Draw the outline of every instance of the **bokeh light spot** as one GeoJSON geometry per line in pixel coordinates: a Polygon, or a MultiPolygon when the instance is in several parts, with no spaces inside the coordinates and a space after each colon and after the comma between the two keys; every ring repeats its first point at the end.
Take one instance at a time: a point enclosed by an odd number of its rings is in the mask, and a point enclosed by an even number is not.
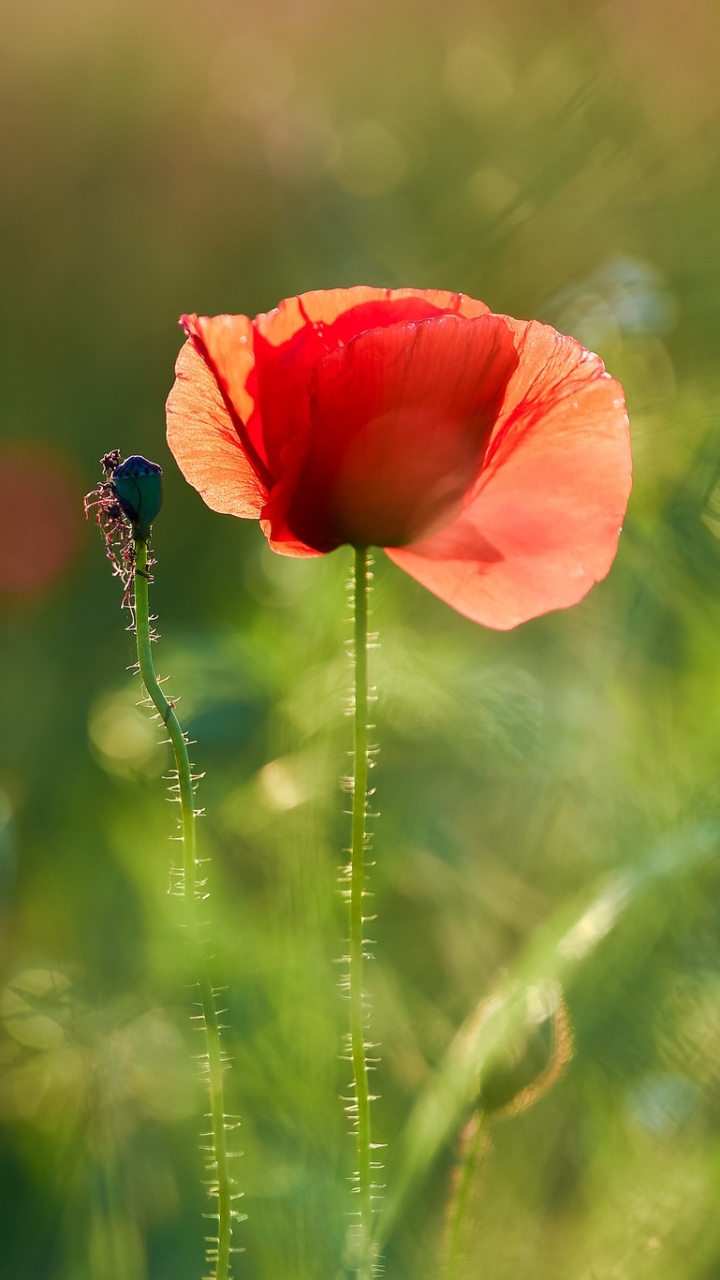
{"type": "Polygon", "coordinates": [[[252,32],[242,32],[223,44],[217,54],[211,70],[213,96],[224,109],[246,118],[259,119],[269,115],[284,105],[294,88],[296,77],[293,62],[286,52],[263,35],[252,32]]]}
{"type": "Polygon", "coordinates": [[[467,182],[466,191],[471,206],[484,215],[492,217],[500,214],[517,199],[519,192],[518,184],[508,175],[498,168],[486,166],[473,173],[467,182]]]}
{"type": "Polygon", "coordinates": [[[60,1021],[50,1013],[56,1011],[58,998],[66,992],[69,982],[65,974],[47,969],[28,969],[16,976],[5,986],[0,995],[0,1014],[6,1029],[16,1041],[26,1046],[44,1050],[54,1047],[64,1040],[65,1033],[60,1021]]]}
{"type": "Polygon", "coordinates": [[[485,41],[470,37],[450,47],[446,57],[444,71],[444,82],[447,94],[455,106],[470,115],[483,114],[505,106],[514,95],[515,87],[512,72],[501,54],[485,41]]]}
{"type": "Polygon", "coordinates": [[[308,798],[307,792],[287,761],[277,759],[266,764],[258,775],[263,798],[268,807],[279,810],[290,810],[300,805],[308,798]]]}
{"type": "Polygon", "coordinates": [[[364,198],[372,198],[386,194],[401,186],[409,176],[410,166],[408,156],[394,135],[378,121],[368,120],[352,128],[344,137],[341,152],[336,165],[336,175],[341,186],[352,195],[364,198]]]}
{"type": "Polygon", "coordinates": [[[89,736],[94,755],[105,771],[113,776],[130,780],[142,777],[154,778],[161,775],[167,763],[167,751],[159,746],[160,734],[148,711],[137,705],[139,687],[133,686],[126,690],[101,696],[91,707],[88,724],[89,736]]]}

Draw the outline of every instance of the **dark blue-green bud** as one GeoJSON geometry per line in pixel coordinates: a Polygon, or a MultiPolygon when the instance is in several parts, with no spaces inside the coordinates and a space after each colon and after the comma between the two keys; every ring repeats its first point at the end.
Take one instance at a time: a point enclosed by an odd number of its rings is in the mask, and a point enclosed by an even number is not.
{"type": "Polygon", "coordinates": [[[162,504],[162,467],[138,455],[133,455],[121,462],[112,472],[112,484],[115,495],[123,513],[131,523],[137,536],[147,539],[152,524],[159,512],[162,504]]]}

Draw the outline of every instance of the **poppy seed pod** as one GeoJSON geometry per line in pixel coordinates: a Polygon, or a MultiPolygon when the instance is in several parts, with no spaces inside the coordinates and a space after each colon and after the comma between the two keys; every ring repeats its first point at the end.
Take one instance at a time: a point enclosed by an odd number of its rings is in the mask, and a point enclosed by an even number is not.
{"type": "Polygon", "coordinates": [[[162,467],[138,455],[132,455],[116,466],[112,473],[112,488],[123,513],[133,526],[135,535],[146,540],[149,535],[151,526],[160,511],[162,503],[162,467]]]}
{"type": "Polygon", "coordinates": [[[610,570],[631,486],[629,429],[622,386],[608,375],[600,358],[546,324],[491,313],[483,302],[447,291],[358,287],[308,293],[285,301],[266,315],[183,316],[188,339],[180,353],[168,406],[168,443],[185,476],[213,510],[259,520],[273,550],[292,557],[324,554],[343,544],[383,547],[394,562],[462,614],[487,626],[505,630],[547,611],[574,605],[610,570]]]}

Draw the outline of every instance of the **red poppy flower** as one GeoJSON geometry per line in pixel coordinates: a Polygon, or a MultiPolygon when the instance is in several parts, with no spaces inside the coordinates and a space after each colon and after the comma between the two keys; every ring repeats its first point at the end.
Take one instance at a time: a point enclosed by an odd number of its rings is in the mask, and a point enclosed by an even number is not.
{"type": "Polygon", "coordinates": [[[185,476],[213,510],[259,519],[274,551],[298,557],[326,553],[343,544],[383,546],[393,561],[460,612],[485,625],[505,630],[546,611],[575,604],[611,567],[630,489],[631,473],[628,426],[622,387],[608,376],[600,359],[547,325],[491,314],[485,305],[466,296],[434,290],[356,288],[305,293],[260,316],[182,317],[188,339],[177,360],[176,381],[168,401],[168,443],[185,476]]]}

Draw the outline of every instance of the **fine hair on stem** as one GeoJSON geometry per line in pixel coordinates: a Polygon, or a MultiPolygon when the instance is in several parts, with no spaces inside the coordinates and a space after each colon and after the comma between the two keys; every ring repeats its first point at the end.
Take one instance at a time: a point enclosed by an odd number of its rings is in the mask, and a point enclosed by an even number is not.
{"type": "Polygon", "coordinates": [[[368,630],[371,557],[368,548],[355,548],[352,587],[354,683],[350,712],[353,718],[353,773],[346,783],[352,797],[350,859],[342,874],[343,891],[349,910],[349,936],[348,967],[343,989],[349,1004],[349,1027],[346,1056],[352,1067],[351,1096],[345,1101],[355,1140],[357,1166],[352,1177],[352,1193],[356,1200],[349,1239],[349,1266],[359,1280],[370,1280],[380,1272],[374,1236],[374,1221],[381,1190],[377,1180],[383,1164],[374,1157],[380,1146],[372,1141],[371,1102],[375,1100],[370,1092],[369,1073],[378,1061],[367,1054],[376,1048],[369,1039],[369,1001],[365,988],[365,962],[371,958],[368,948],[372,941],[365,936],[365,927],[375,916],[366,914],[368,853],[370,839],[367,827],[369,799],[368,776],[376,749],[368,744],[368,709],[374,694],[368,683],[368,650],[373,639],[368,630]]]}
{"type": "Polygon", "coordinates": [[[155,672],[152,654],[153,633],[149,611],[149,560],[147,540],[136,535],[134,539],[133,604],[139,671],[150,702],[167,729],[175,760],[175,770],[171,778],[171,789],[181,809],[180,827],[183,856],[181,867],[173,868],[171,892],[183,901],[188,981],[197,993],[192,1024],[205,1035],[205,1051],[200,1057],[201,1074],[208,1091],[209,1106],[207,1130],[202,1134],[208,1194],[214,1202],[214,1209],[204,1215],[214,1226],[206,1236],[206,1260],[209,1270],[208,1280],[231,1280],[231,1255],[240,1251],[232,1247],[233,1224],[243,1217],[234,1206],[240,1195],[230,1171],[230,1162],[235,1153],[228,1150],[228,1133],[239,1125],[237,1118],[228,1116],[225,1109],[223,1077],[229,1061],[222,1045],[220,1015],[210,973],[208,943],[201,912],[208,894],[197,851],[195,789],[198,779],[189,760],[187,735],[182,729],[173,701],[166,697],[155,672]]]}

